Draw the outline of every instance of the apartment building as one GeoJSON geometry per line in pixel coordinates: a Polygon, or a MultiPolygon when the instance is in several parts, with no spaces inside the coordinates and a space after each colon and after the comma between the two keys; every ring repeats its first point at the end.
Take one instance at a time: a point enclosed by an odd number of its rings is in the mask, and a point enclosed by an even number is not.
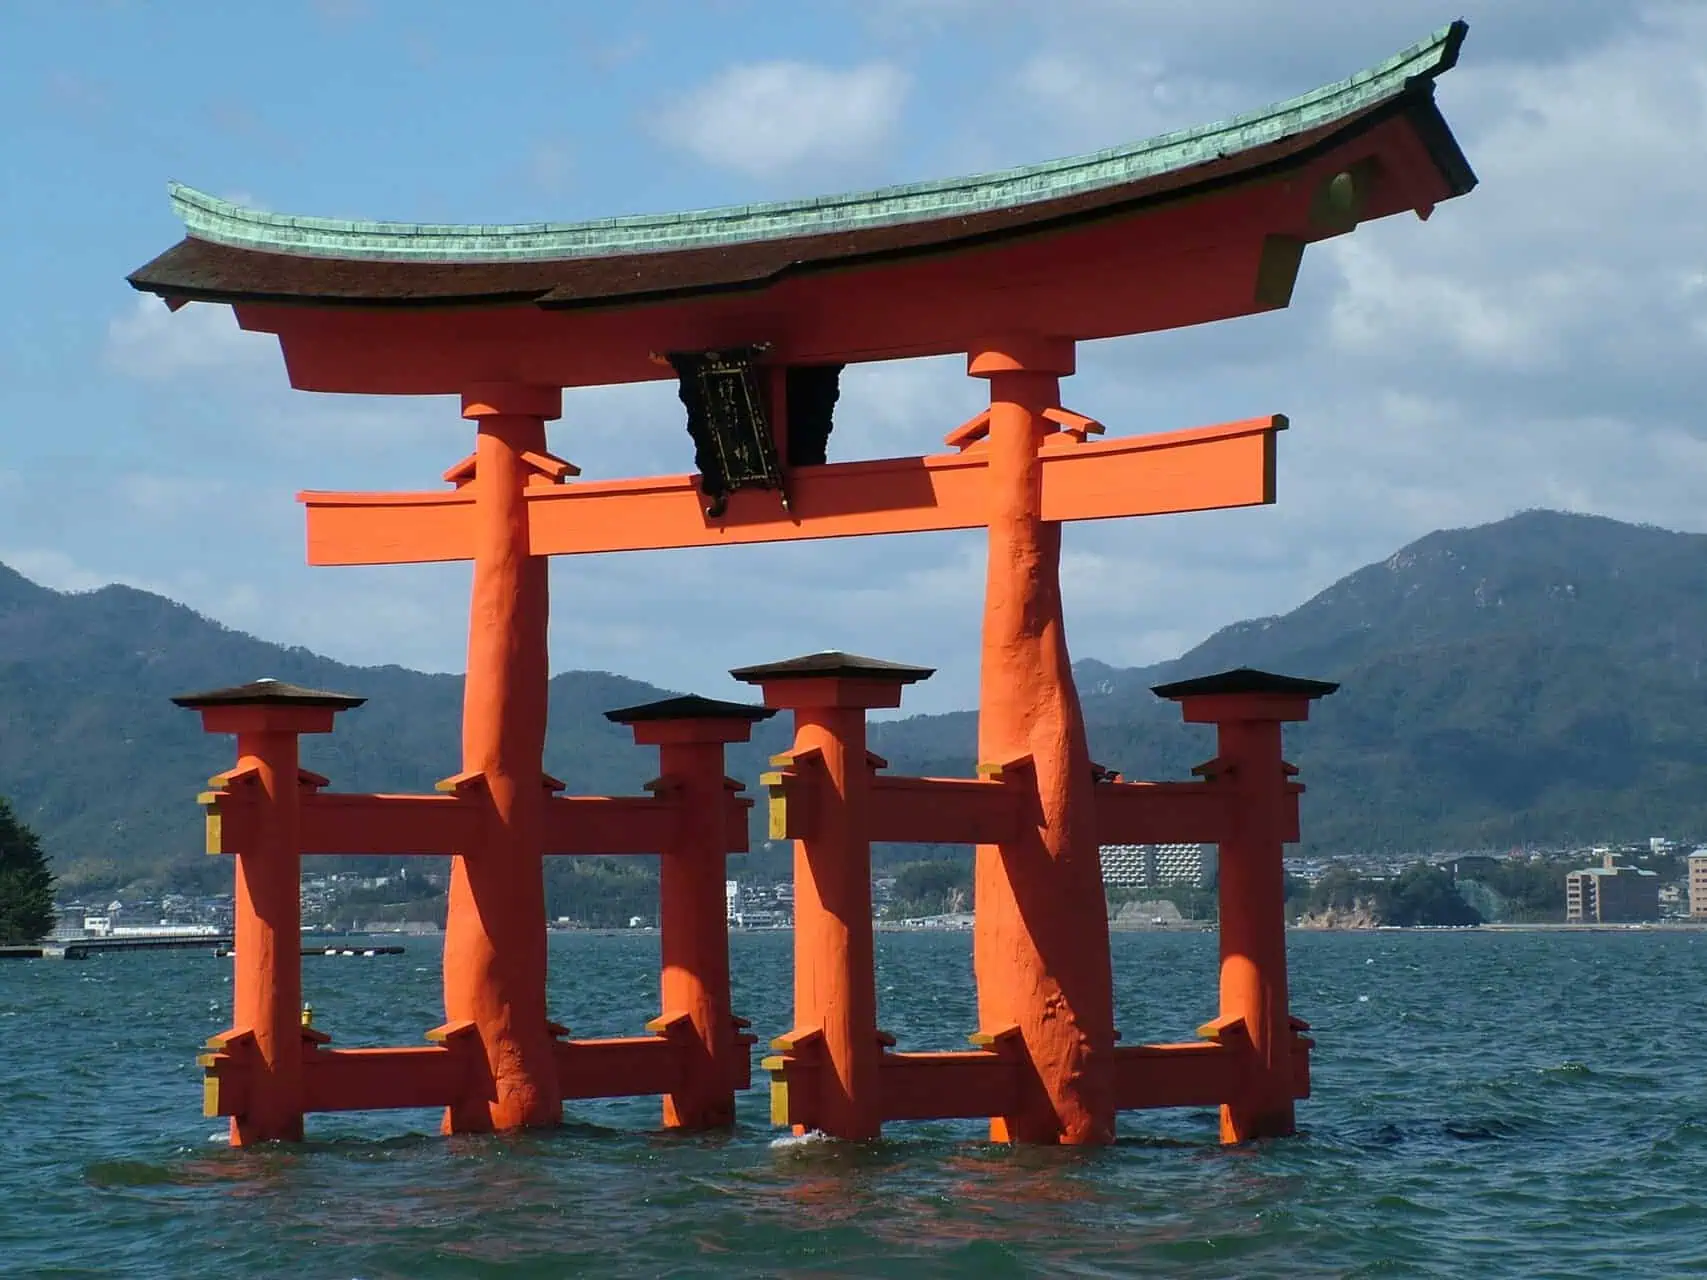
{"type": "Polygon", "coordinates": [[[1687,857],[1687,884],[1689,917],[1693,919],[1707,919],[1707,848],[1699,848],[1687,857]]]}
{"type": "Polygon", "coordinates": [[[1176,885],[1189,885],[1201,888],[1211,887],[1215,884],[1218,867],[1218,847],[1212,844],[1173,844],[1125,845],[1101,846],[1100,853],[1103,879],[1106,886],[1141,889],[1158,889],[1176,885]]]}
{"type": "Polygon", "coordinates": [[[1659,918],[1659,876],[1650,870],[1618,865],[1616,853],[1604,850],[1602,866],[1570,872],[1566,878],[1566,920],[1570,923],[1612,923],[1653,921],[1659,918]]]}

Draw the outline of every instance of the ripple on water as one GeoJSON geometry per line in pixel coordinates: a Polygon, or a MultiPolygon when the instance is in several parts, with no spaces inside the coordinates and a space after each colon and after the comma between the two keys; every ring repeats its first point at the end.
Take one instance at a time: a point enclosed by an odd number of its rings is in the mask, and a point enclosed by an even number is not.
{"type": "MultiPolygon", "coordinates": [[[[0,1032],[0,1103],[10,1123],[0,1162],[0,1263],[25,1275],[308,1275],[421,1278],[482,1275],[1237,1276],[1678,1274],[1701,1262],[1699,1187],[1707,1185],[1707,1122],[1694,1035],[1632,1037],[1614,1016],[1660,999],[1647,974],[1663,973],[1670,1024],[1707,1027],[1707,947],[1654,935],[1462,934],[1297,936],[1293,988],[1317,1039],[1313,1097],[1300,1105],[1300,1138],[1223,1150],[1210,1112],[1125,1115],[1116,1144],[1100,1151],[991,1148],[969,1121],[895,1127],[887,1141],[858,1149],[771,1130],[762,1089],[740,1100],[741,1127],[730,1136],[662,1135],[656,1100],[616,1100],[573,1107],[574,1122],[546,1135],[438,1137],[434,1112],[311,1118],[308,1144],[236,1152],[201,1114],[195,1048],[224,1022],[226,969],[209,958],[176,952],[87,963],[23,962],[0,969],[0,1011],[55,1030],[18,1057],[0,1032]]],[[[955,1047],[977,1023],[966,936],[886,935],[878,940],[881,1018],[907,1048],[955,1047]]],[[[416,1043],[440,1006],[434,943],[410,940],[413,963],[384,969],[326,965],[305,972],[317,1021],[342,1045],[416,1043]]],[[[1114,939],[1120,1022],[1127,1043],[1185,1035],[1213,1009],[1214,938],[1119,935],[1114,939]]],[[[656,936],[553,939],[553,1013],[584,1035],[633,1034],[656,1001],[656,936]]],[[[788,936],[741,936],[733,940],[737,1006],[764,1036],[788,1025],[788,936]]]]}

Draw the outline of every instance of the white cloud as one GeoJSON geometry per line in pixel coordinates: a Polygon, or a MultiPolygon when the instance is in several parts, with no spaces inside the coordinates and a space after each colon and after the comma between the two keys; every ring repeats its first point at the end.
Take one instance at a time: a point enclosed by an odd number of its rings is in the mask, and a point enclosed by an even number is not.
{"type": "Polygon", "coordinates": [[[1353,241],[1333,248],[1333,261],[1344,280],[1330,311],[1330,333],[1335,343],[1353,357],[1402,349],[1414,354],[1421,347],[1443,348],[1451,358],[1519,370],[1535,369],[1558,361],[1557,331],[1593,299],[1584,277],[1557,272],[1531,279],[1524,294],[1514,292],[1509,279],[1467,278],[1411,266],[1404,256],[1384,252],[1368,241],[1353,241]]]}
{"type": "Polygon", "coordinates": [[[199,517],[222,505],[230,487],[223,480],[140,473],[119,476],[113,483],[118,495],[137,515],[150,520],[173,520],[199,517]]]}
{"type": "Polygon", "coordinates": [[[570,186],[574,172],[574,149],[561,141],[541,141],[534,146],[528,158],[527,171],[530,183],[548,194],[560,194],[570,186]]]}
{"type": "Polygon", "coordinates": [[[240,330],[229,306],[192,303],[173,313],[154,295],[137,295],[127,310],[109,323],[106,346],[107,364],[124,375],[150,380],[172,379],[191,372],[242,372],[268,368],[282,381],[283,365],[274,336],[240,330]]]}
{"type": "Polygon", "coordinates": [[[1242,87],[1181,74],[1160,60],[1133,57],[1116,66],[1099,66],[1063,49],[1038,50],[1018,70],[1017,87],[1051,118],[1065,146],[1085,148],[1140,139],[1222,118],[1253,105],[1242,87]]]}
{"type": "Polygon", "coordinates": [[[842,69],[804,62],[783,60],[733,66],[658,114],[653,126],[660,139],[686,150],[711,165],[762,179],[800,171],[829,172],[868,159],[888,142],[901,119],[910,83],[908,75],[894,64],[873,63],[842,69]]]}
{"type": "Polygon", "coordinates": [[[1472,162],[1487,180],[1466,199],[1442,207],[1427,228],[1370,227],[1320,250],[1344,281],[1331,307],[1329,334],[1346,354],[1375,362],[1372,374],[1399,378],[1440,375],[1447,361],[1459,369],[1536,374],[1506,388],[1538,408],[1554,409],[1542,371],[1567,372],[1554,386],[1613,400],[1637,390],[1619,409],[1641,411],[1646,396],[1630,384],[1683,377],[1694,328],[1707,310],[1686,283],[1707,261],[1697,212],[1707,200],[1707,57],[1707,10],[1658,6],[1605,45],[1545,67],[1473,61],[1443,82],[1441,94],[1472,162]]]}

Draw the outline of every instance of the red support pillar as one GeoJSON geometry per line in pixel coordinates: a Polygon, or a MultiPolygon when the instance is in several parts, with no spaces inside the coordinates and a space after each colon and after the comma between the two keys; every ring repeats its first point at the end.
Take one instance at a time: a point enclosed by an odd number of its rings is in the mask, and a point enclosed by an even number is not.
{"type": "Polygon", "coordinates": [[[1036,776],[1038,802],[1033,818],[1011,843],[976,848],[974,952],[981,1025],[987,1033],[1017,1024],[1030,1064],[1017,1112],[991,1121],[996,1141],[1091,1143],[1113,1140],[1115,1113],[1109,1052],[1114,1047],[1112,973],[1095,824],[1092,766],[1066,644],[1059,584],[1061,524],[1041,519],[1041,445],[1055,426],[1044,414],[1060,408],[1059,379],[1075,371],[1071,340],[1015,336],[986,344],[969,355],[969,374],[990,380],[991,407],[987,430],[989,541],[980,692],[979,759],[988,769],[1029,757],[1036,776]]]}
{"type": "Polygon", "coordinates": [[[750,739],[753,724],[776,714],[767,708],[686,696],[605,713],[609,720],[632,727],[636,744],[660,747],[661,775],[650,787],[674,800],[678,822],[660,858],[661,1026],[685,1014],[692,1025],[691,1055],[678,1089],[664,1096],[664,1124],[673,1128],[708,1129],[733,1125],[736,1087],[746,1087],[750,1038],[738,1026],[731,1005],[725,880],[726,854],[732,846],[745,849],[746,804],[733,804],[731,793],[741,785],[726,776],[725,745],[750,739]]]}
{"type": "Polygon", "coordinates": [[[824,785],[818,789],[807,836],[796,840],[794,868],[794,1028],[776,1044],[791,1049],[811,1043],[818,1060],[811,1100],[796,1112],[811,1116],[810,1126],[832,1137],[862,1141],[880,1136],[882,1113],[880,1066],[882,1051],[877,1022],[871,894],[869,793],[872,768],[867,756],[865,714],[869,708],[900,706],[902,687],[930,676],[931,670],[832,652],[732,671],[735,679],[762,686],[766,707],[793,710],[797,735],[788,758],[792,767],[822,769],[824,785]]]}
{"type": "Polygon", "coordinates": [[[1296,1032],[1289,1011],[1285,929],[1283,844],[1296,838],[1296,795],[1300,791],[1282,754],[1281,723],[1307,720],[1311,701],[1335,691],[1337,685],[1242,669],[1205,678],[1156,687],[1158,696],[1180,701],[1186,722],[1217,725],[1217,757],[1203,768],[1213,786],[1229,793],[1226,833],[1221,843],[1218,876],[1220,912],[1220,1015],[1205,1031],[1226,1043],[1248,1042],[1251,1068],[1240,1074],[1237,1096],[1221,1106],[1221,1137],[1227,1143],[1294,1133],[1296,1032]]]}
{"type": "Polygon", "coordinates": [[[489,806],[481,845],[452,858],[443,964],[446,1016],[477,1025],[490,1073],[468,1097],[446,1110],[446,1133],[559,1124],[562,1109],[546,1002],[547,952],[542,862],[545,790],[543,756],[547,703],[548,561],[531,554],[524,492],[540,461],[547,460],[545,423],[560,414],[560,388],[494,384],[472,389],[463,396],[463,416],[479,424],[474,466],[474,564],[463,722],[463,784],[479,774],[489,806]]]}
{"type": "Polygon", "coordinates": [[[270,679],[247,685],[173,698],[175,704],[200,711],[205,732],[237,735],[237,766],[217,780],[226,786],[254,788],[260,805],[251,843],[236,855],[232,1027],[219,1041],[253,1055],[243,1111],[231,1118],[231,1142],[238,1147],[268,1140],[301,1141],[304,1113],[300,885],[300,806],[302,785],[298,745],[299,734],[331,732],[336,712],[361,705],[365,699],[304,689],[270,679]]]}

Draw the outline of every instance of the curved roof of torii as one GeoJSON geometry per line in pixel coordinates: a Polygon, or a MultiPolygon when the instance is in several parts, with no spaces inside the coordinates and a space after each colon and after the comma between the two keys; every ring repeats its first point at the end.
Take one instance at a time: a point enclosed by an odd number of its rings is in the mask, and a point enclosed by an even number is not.
{"type": "Polygon", "coordinates": [[[975,177],[891,187],[864,193],[656,216],[619,217],[578,223],[470,226],[348,221],[249,210],[174,183],[170,198],[189,235],[128,278],[134,287],[169,299],[245,303],[283,302],[421,307],[509,302],[554,309],[617,305],[763,288],[791,275],[927,256],[1119,217],[1293,172],[1400,117],[1409,123],[1433,170],[1430,186],[1443,199],[1472,189],[1474,176],[1433,102],[1433,80],[1454,63],[1467,27],[1459,21],[1369,70],[1279,104],[1217,123],[1086,155],[975,177]]]}

